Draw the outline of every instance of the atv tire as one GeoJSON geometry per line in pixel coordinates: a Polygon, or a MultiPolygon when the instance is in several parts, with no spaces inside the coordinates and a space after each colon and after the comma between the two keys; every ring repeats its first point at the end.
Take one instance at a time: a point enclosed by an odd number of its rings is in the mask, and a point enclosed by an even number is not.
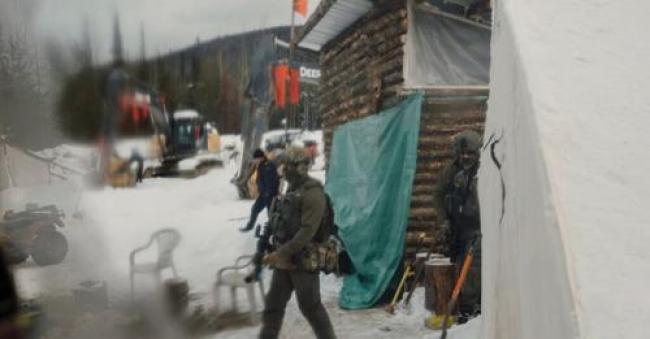
{"type": "Polygon", "coordinates": [[[68,244],[64,235],[57,231],[46,231],[38,234],[33,243],[31,254],[33,260],[40,266],[54,265],[62,262],[66,255],[68,250],[68,244]]]}

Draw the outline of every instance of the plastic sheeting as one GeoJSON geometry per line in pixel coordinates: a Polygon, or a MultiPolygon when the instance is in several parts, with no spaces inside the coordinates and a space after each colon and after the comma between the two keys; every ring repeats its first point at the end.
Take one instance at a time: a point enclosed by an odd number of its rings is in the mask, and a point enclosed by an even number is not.
{"type": "Polygon", "coordinates": [[[487,85],[489,81],[490,53],[490,46],[491,30],[479,26],[428,12],[409,1],[409,26],[405,51],[405,82],[407,87],[414,88],[419,88],[441,86],[472,86],[487,85]]]}
{"type": "Polygon", "coordinates": [[[347,309],[360,309],[374,306],[388,286],[400,265],[404,246],[408,215],[410,205],[413,179],[415,174],[422,99],[422,94],[414,94],[399,105],[375,115],[343,125],[335,130],[329,170],[327,176],[326,190],[332,199],[335,212],[335,222],[340,228],[340,233],[357,271],[345,279],[340,297],[340,307],[347,309]]]}

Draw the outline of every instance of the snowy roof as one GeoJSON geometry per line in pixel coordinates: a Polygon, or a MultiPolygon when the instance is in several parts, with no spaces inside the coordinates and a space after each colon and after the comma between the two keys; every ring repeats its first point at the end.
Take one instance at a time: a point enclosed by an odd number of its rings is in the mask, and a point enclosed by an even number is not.
{"type": "Polygon", "coordinates": [[[173,116],[175,120],[184,119],[192,119],[199,118],[200,116],[198,112],[194,110],[181,110],[183,111],[178,111],[174,113],[174,116],[173,116]]]}
{"type": "Polygon", "coordinates": [[[304,26],[301,36],[299,38],[298,46],[312,50],[319,51],[328,42],[337,36],[364,15],[370,11],[373,6],[373,2],[368,0],[323,0],[304,26]]]}
{"type": "MultiPolygon", "coordinates": [[[[391,1],[367,0],[321,0],[318,7],[310,17],[299,33],[297,46],[316,51],[320,51],[322,47],[342,33],[370,11],[376,5],[381,5],[391,1]]],[[[482,10],[472,13],[469,19],[465,19],[471,6],[484,0],[430,0],[417,3],[432,9],[434,13],[452,18],[489,29],[491,21],[491,10],[482,10]]]]}

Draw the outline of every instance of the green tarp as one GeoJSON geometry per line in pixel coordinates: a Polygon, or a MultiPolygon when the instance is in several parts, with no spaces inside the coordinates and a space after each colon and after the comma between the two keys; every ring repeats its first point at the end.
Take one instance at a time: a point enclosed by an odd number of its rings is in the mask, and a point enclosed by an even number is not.
{"type": "Polygon", "coordinates": [[[422,94],[414,94],[399,105],[375,115],[345,124],[335,129],[326,182],[326,190],[332,199],[335,212],[335,222],[340,228],[340,233],[356,269],[356,273],[345,278],[340,297],[340,306],[345,309],[360,309],[374,306],[387,288],[400,265],[405,242],[405,236],[413,182],[416,168],[417,150],[422,98],[422,94]]]}

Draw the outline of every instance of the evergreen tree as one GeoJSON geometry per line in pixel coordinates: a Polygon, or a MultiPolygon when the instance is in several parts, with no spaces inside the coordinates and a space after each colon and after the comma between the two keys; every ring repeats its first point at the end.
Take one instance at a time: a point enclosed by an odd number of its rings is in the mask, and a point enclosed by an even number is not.
{"type": "Polygon", "coordinates": [[[114,16],[113,29],[113,38],[112,53],[113,61],[114,65],[123,65],[125,60],[123,50],[123,41],[120,26],[119,16],[116,12],[114,16]]]}
{"type": "Polygon", "coordinates": [[[150,70],[149,64],[146,59],[146,45],[144,24],[145,23],[141,23],[140,28],[140,57],[137,68],[137,73],[138,79],[148,84],[151,79],[150,70]]]}

